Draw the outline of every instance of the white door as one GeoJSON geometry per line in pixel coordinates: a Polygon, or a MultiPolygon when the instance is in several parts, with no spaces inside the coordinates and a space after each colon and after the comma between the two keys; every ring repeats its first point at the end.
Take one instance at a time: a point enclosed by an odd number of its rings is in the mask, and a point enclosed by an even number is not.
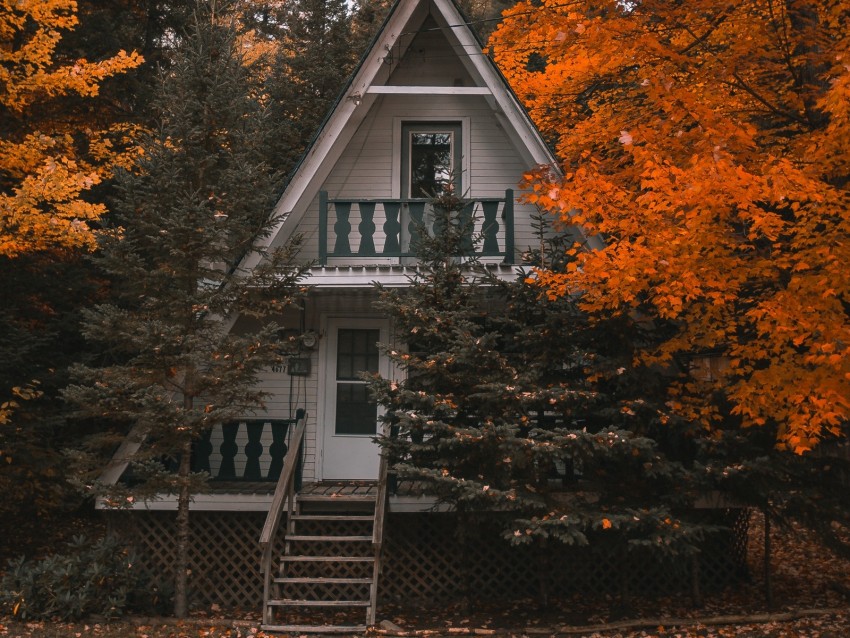
{"type": "Polygon", "coordinates": [[[387,343],[389,331],[387,320],[360,318],[330,318],[327,323],[324,358],[324,393],[322,423],[322,480],[355,479],[377,480],[380,448],[373,440],[378,431],[379,406],[370,399],[366,382],[360,378],[362,372],[379,373],[386,378],[390,372],[389,360],[379,352],[377,343],[387,343]]]}

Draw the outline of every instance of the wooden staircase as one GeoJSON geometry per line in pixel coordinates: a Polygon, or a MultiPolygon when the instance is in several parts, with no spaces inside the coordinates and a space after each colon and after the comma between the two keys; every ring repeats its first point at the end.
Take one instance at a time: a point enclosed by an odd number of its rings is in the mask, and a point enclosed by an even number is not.
{"type": "Polygon", "coordinates": [[[361,632],[374,623],[378,573],[380,565],[380,542],[375,543],[375,531],[381,529],[376,517],[380,514],[377,483],[352,483],[316,484],[307,486],[296,498],[296,508],[287,520],[283,554],[277,575],[271,579],[271,596],[265,602],[267,619],[262,628],[266,631],[294,633],[348,633],[361,632]],[[288,622],[294,615],[300,622],[288,622]]]}
{"type": "Polygon", "coordinates": [[[387,461],[382,454],[377,481],[359,481],[305,484],[296,492],[296,467],[301,451],[306,419],[305,412],[300,409],[268,515],[260,537],[264,591],[262,629],[267,632],[302,633],[359,633],[375,622],[384,520],[387,498],[387,461]],[[278,529],[283,520],[285,524],[281,556],[278,529]]]}

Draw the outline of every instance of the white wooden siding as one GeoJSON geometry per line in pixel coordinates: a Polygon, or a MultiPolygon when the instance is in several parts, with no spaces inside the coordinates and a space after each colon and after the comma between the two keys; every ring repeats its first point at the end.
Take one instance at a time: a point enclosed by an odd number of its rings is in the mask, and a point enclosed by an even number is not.
{"type": "MultiPolygon", "coordinates": [[[[318,356],[319,348],[301,354],[310,357],[311,365],[309,377],[291,376],[284,370],[280,372],[266,371],[261,377],[259,387],[272,396],[266,401],[265,410],[251,418],[287,419],[293,416],[298,408],[305,408],[308,416],[305,432],[303,477],[305,481],[313,481],[317,475],[317,438],[319,431],[317,420],[318,408],[318,380],[322,371],[318,356]]],[[[324,314],[361,314],[374,312],[372,305],[375,298],[374,292],[370,290],[338,292],[331,295],[317,295],[306,302],[305,329],[315,331],[321,340],[325,335],[320,334],[320,317],[324,314]]]]}
{"type": "MultiPolygon", "coordinates": [[[[387,95],[378,97],[372,112],[364,121],[334,167],[323,186],[331,198],[388,198],[393,196],[393,162],[398,162],[399,152],[393,148],[393,119],[402,118],[406,121],[420,121],[469,117],[469,130],[463,133],[469,136],[469,174],[464,181],[469,187],[467,197],[503,197],[506,188],[516,188],[524,172],[528,169],[483,97],[475,96],[421,96],[387,95]]],[[[307,239],[302,255],[308,259],[318,259],[318,198],[314,198],[298,229],[307,239]]],[[[515,245],[519,251],[537,243],[533,236],[530,217],[535,208],[524,204],[515,204],[515,245]]],[[[352,210],[352,251],[356,252],[358,245],[356,226],[358,221],[357,212],[352,210]]],[[[379,224],[375,234],[375,246],[381,246],[384,238],[379,224]]],[[[329,250],[334,245],[329,240],[329,250]]]]}
{"type": "MultiPolygon", "coordinates": [[[[460,55],[483,55],[479,49],[467,52],[458,44],[451,44],[433,18],[428,18],[421,26],[422,31],[417,33],[408,47],[406,54],[393,71],[386,84],[398,86],[416,85],[423,86],[473,86],[473,80],[461,61],[460,55]]],[[[399,46],[406,46],[406,42],[400,41],[399,46]]]]}

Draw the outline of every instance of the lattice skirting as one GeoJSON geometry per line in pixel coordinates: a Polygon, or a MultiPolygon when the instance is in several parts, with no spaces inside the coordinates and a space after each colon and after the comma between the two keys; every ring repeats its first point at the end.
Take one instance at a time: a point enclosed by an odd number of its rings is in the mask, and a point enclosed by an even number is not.
{"type": "MultiPolygon", "coordinates": [[[[577,593],[600,593],[654,595],[691,591],[694,583],[693,563],[681,560],[661,560],[648,553],[617,554],[602,546],[570,547],[554,542],[541,546],[512,546],[500,537],[499,526],[486,521],[467,532],[461,541],[454,514],[393,514],[388,521],[384,565],[380,591],[382,601],[413,603],[456,600],[462,595],[471,598],[506,599],[540,595],[561,596],[577,593]]],[[[724,510],[707,513],[714,523],[728,526],[731,531],[711,535],[704,544],[698,563],[698,582],[703,593],[719,589],[739,579],[746,574],[748,514],[745,510],[724,510]]]]}
{"type": "MultiPolygon", "coordinates": [[[[206,607],[214,603],[225,607],[259,611],[262,606],[263,583],[259,568],[261,557],[258,540],[266,515],[261,512],[192,512],[190,516],[191,537],[189,563],[189,598],[194,607],[206,607]]],[[[172,588],[176,555],[176,512],[152,511],[148,512],[109,512],[105,514],[112,530],[128,539],[135,551],[137,560],[145,567],[154,581],[163,584],[165,591],[172,588]]]]}
{"type": "MultiPolygon", "coordinates": [[[[379,589],[381,602],[415,603],[455,600],[460,597],[508,599],[539,595],[542,590],[552,597],[579,592],[660,594],[691,590],[693,572],[690,564],[679,561],[660,561],[648,555],[617,556],[601,547],[572,548],[553,543],[543,547],[512,547],[498,535],[498,525],[484,524],[466,534],[466,540],[459,539],[456,516],[448,513],[389,513],[385,528],[384,566],[379,589]]],[[[190,554],[190,598],[193,605],[204,607],[214,603],[226,608],[260,611],[262,603],[262,579],[259,571],[260,551],[257,542],[265,515],[258,512],[191,512],[192,540],[190,554]]],[[[174,512],[122,512],[106,514],[112,530],[123,534],[136,549],[137,559],[164,585],[173,581],[176,541],[174,512]]],[[[745,574],[748,515],[741,509],[713,513],[733,531],[713,535],[705,544],[699,562],[699,581],[704,592],[727,585],[745,574]]]]}

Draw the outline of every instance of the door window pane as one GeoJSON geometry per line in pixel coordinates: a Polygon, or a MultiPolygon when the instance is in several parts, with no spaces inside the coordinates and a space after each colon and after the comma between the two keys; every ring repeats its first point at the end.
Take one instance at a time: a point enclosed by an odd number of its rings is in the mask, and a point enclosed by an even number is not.
{"type": "Polygon", "coordinates": [[[337,352],[337,380],[360,380],[360,372],[378,373],[378,361],[379,355],[377,345],[379,338],[379,330],[365,329],[340,329],[338,333],[337,352]]]}
{"type": "Polygon", "coordinates": [[[336,434],[363,435],[375,435],[377,430],[377,404],[368,397],[367,386],[363,383],[337,383],[336,419],[335,430],[336,434]]]}
{"type": "Polygon", "coordinates": [[[379,354],[377,343],[381,337],[378,329],[339,329],[337,336],[336,405],[336,415],[335,430],[336,434],[375,435],[377,427],[377,403],[370,399],[365,381],[360,380],[361,372],[377,373],[379,368],[379,354]]]}

